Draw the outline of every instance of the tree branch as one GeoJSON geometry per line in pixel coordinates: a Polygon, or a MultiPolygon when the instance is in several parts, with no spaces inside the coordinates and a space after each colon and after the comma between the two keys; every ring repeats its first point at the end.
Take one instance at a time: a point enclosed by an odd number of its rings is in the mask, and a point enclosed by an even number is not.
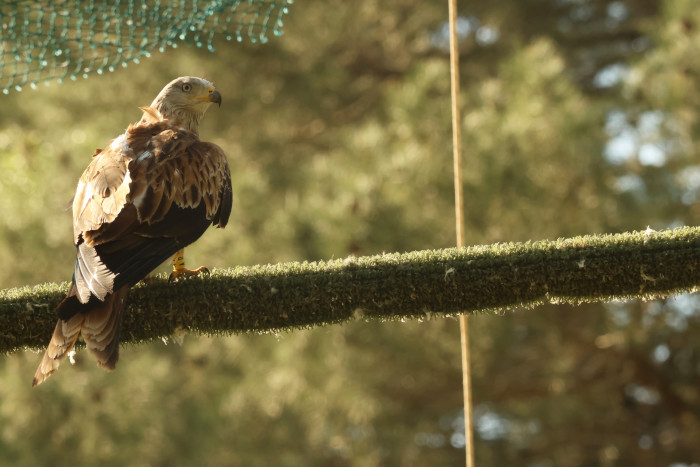
{"type": "MultiPolygon", "coordinates": [[[[451,315],[463,312],[499,312],[518,307],[533,307],[547,302],[578,304],[585,302],[656,298],[693,290],[700,282],[700,228],[686,227],[670,231],[649,231],[522,243],[495,244],[458,249],[431,250],[317,262],[289,263],[215,270],[209,277],[196,277],[171,285],[161,278],[150,285],[137,285],[130,294],[121,332],[121,342],[138,343],[172,335],[178,328],[203,334],[286,330],[348,321],[354,319],[411,319],[451,315]]],[[[47,344],[56,320],[53,310],[67,291],[68,283],[0,290],[0,352],[11,352],[26,348],[42,348],[47,344]]]]}

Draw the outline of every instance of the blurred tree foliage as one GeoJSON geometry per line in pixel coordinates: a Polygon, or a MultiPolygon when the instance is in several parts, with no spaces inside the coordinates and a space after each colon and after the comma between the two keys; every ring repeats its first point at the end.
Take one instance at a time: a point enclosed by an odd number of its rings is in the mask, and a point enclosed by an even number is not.
{"type": "MultiPolygon", "coordinates": [[[[194,47],[181,47],[108,75],[0,97],[0,287],[70,279],[73,258],[69,205],[76,181],[93,152],[140,116],[136,106],[148,104],[164,83],[181,74],[201,75],[215,80],[224,97],[224,107],[208,111],[201,134],[225,148],[233,169],[236,203],[229,228],[208,233],[189,253],[189,263],[216,266],[337,257],[450,246],[453,240],[450,116],[445,3],[416,0],[326,0],[293,5],[282,37],[264,45],[218,42],[215,55],[194,47]]],[[[0,360],[0,463],[11,465],[460,465],[464,458],[458,325],[453,320],[404,323],[356,323],[275,336],[185,337],[183,344],[127,347],[116,373],[104,373],[82,354],[41,388],[29,390],[38,354],[10,355],[0,360]]],[[[459,2],[467,233],[469,244],[514,241],[698,223],[700,214],[699,99],[700,5],[692,0],[506,0],[499,2],[459,2]]],[[[662,301],[569,307],[549,305],[530,312],[471,319],[477,465],[483,466],[688,465],[700,457],[700,304],[695,294],[662,301]]]]}

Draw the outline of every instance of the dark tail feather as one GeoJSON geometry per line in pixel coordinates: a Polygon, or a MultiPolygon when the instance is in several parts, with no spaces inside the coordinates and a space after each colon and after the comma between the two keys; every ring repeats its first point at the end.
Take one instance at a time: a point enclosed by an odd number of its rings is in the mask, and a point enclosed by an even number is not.
{"type": "Polygon", "coordinates": [[[93,309],[86,315],[82,325],[82,334],[88,350],[97,360],[98,365],[104,368],[113,370],[119,358],[119,330],[122,319],[124,307],[124,302],[129,290],[128,285],[123,287],[107,297],[104,303],[93,309]]]}
{"type": "Polygon", "coordinates": [[[68,295],[55,310],[61,318],[58,321],[50,343],[34,377],[33,386],[40,384],[45,380],[55,371],[71,349],[82,331],[88,349],[97,359],[98,365],[113,370],[118,359],[119,344],[118,340],[119,326],[123,315],[124,303],[129,287],[125,286],[114,293],[107,296],[104,302],[90,300],[85,304],[79,304],[73,286],[68,295]]]}
{"type": "Polygon", "coordinates": [[[82,323],[85,315],[78,314],[66,321],[59,319],[50,342],[39,366],[35,374],[32,385],[35,386],[42,383],[46,379],[57,369],[61,362],[72,348],[80,332],[82,323]]]}

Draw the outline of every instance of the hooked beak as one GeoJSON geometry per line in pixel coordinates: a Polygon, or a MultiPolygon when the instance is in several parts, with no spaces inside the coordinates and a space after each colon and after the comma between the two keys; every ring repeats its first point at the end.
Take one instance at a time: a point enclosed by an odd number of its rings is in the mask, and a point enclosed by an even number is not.
{"type": "Polygon", "coordinates": [[[218,90],[214,89],[213,91],[209,93],[208,98],[210,102],[218,104],[219,108],[221,105],[222,99],[221,95],[218,90]]]}

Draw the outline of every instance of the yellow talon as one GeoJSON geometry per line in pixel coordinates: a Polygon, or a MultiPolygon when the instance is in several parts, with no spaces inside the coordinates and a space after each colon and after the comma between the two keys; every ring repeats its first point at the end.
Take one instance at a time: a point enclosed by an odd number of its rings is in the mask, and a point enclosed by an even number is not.
{"type": "Polygon", "coordinates": [[[181,249],[174,255],[173,260],[173,270],[170,275],[168,281],[173,282],[177,281],[181,277],[185,277],[197,275],[201,273],[209,274],[210,272],[208,268],[202,266],[194,270],[187,269],[185,266],[184,257],[184,249],[181,249]]]}
{"type": "Polygon", "coordinates": [[[192,270],[184,268],[180,269],[174,269],[171,273],[168,280],[170,282],[176,282],[181,277],[185,277],[197,275],[201,273],[209,274],[210,272],[208,268],[204,267],[199,267],[198,269],[192,270]]]}

